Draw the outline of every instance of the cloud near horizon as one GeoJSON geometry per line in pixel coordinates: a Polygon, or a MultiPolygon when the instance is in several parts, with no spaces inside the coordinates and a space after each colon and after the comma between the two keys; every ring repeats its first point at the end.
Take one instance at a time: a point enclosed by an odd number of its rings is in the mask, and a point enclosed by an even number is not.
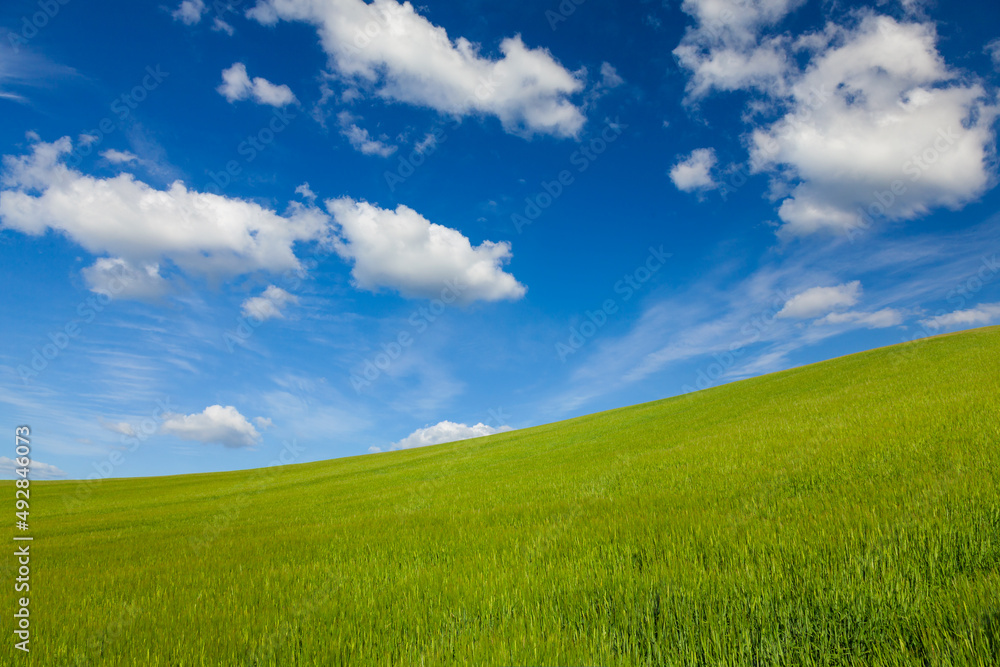
{"type": "Polygon", "coordinates": [[[986,303],[970,309],[958,310],[921,320],[920,323],[931,329],[938,329],[967,326],[986,325],[1000,319],[1000,303],[986,303]]]}
{"type": "MultiPolygon", "coordinates": [[[[56,466],[32,459],[30,463],[28,477],[30,479],[46,480],[59,479],[66,477],[66,473],[56,466]]],[[[0,456],[0,469],[5,478],[11,478],[22,479],[15,471],[20,468],[14,459],[4,456],[0,456]]]]}
{"type": "Polygon", "coordinates": [[[228,448],[253,448],[261,441],[262,437],[255,427],[233,406],[212,405],[206,408],[203,412],[189,415],[173,414],[165,415],[163,422],[159,429],[161,433],[176,436],[184,440],[200,442],[204,444],[220,444],[228,448]]]}
{"type": "MultiPolygon", "coordinates": [[[[391,449],[395,450],[416,448],[491,435],[512,430],[509,426],[504,425],[497,428],[481,423],[470,426],[463,423],[456,423],[445,420],[434,425],[418,429],[405,438],[391,445],[391,449]]],[[[369,448],[369,452],[374,453],[383,451],[379,446],[373,446],[369,448]]]]}

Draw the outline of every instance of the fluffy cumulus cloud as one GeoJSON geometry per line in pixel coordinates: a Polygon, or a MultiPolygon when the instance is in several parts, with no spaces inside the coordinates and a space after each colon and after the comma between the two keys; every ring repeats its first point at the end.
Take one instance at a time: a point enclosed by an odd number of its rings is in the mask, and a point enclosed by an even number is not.
{"type": "Polygon", "coordinates": [[[373,291],[383,288],[395,290],[404,296],[422,298],[442,297],[446,292],[451,300],[466,303],[478,300],[491,301],[522,298],[527,289],[500,267],[512,257],[509,243],[485,241],[475,248],[459,231],[431,222],[409,207],[401,205],[394,210],[383,209],[368,203],[342,198],[325,202],[338,225],[340,237],[333,242],[340,257],[353,262],[352,274],[356,287],[373,291]]]}
{"type": "Polygon", "coordinates": [[[484,114],[496,116],[508,132],[524,135],[538,134],[576,136],[586,120],[570,97],[584,88],[584,80],[558,63],[546,49],[527,47],[518,35],[500,42],[501,58],[493,59],[480,55],[479,47],[463,37],[452,39],[445,30],[418,14],[412,4],[386,0],[367,3],[361,0],[261,0],[247,15],[266,25],[282,20],[306,22],[315,26],[333,69],[343,78],[382,97],[455,115],[484,114]]]}
{"type": "Polygon", "coordinates": [[[770,92],[783,89],[789,63],[785,39],[781,37],[760,38],[761,31],[778,23],[790,12],[802,4],[805,0],[684,0],[681,8],[695,20],[674,52],[681,66],[689,70],[691,77],[687,86],[689,100],[697,100],[713,90],[727,91],[754,88],[770,92]]]}
{"type": "Polygon", "coordinates": [[[357,125],[358,118],[347,111],[343,111],[338,114],[338,122],[343,136],[347,138],[353,148],[365,155],[376,155],[382,157],[388,157],[397,151],[397,146],[388,144],[381,140],[371,137],[367,130],[357,125]]]}
{"type": "Polygon", "coordinates": [[[961,82],[936,52],[934,28],[928,24],[900,24],[887,17],[868,16],[854,29],[829,28],[810,66],[792,88],[790,113],[769,127],[753,132],[751,162],[755,171],[776,171],[782,180],[797,183],[778,210],[785,235],[802,235],[822,230],[847,233],[868,227],[876,219],[912,219],[938,206],[957,208],[981,195],[990,184],[989,160],[995,143],[991,127],[997,109],[987,103],[981,85],[961,82]]]}
{"type": "MultiPolygon", "coordinates": [[[[497,428],[481,423],[470,426],[463,423],[456,423],[446,420],[432,426],[418,429],[405,438],[392,444],[391,448],[396,450],[421,447],[473,438],[481,437],[511,430],[509,426],[501,426],[497,428]]],[[[374,446],[369,448],[370,453],[382,451],[380,447],[374,446]]]]}
{"type": "Polygon", "coordinates": [[[189,415],[167,414],[160,428],[160,433],[174,435],[185,440],[211,444],[220,444],[230,448],[243,448],[256,446],[262,437],[255,427],[233,406],[212,405],[206,408],[203,412],[189,415]]]}
{"type": "Polygon", "coordinates": [[[188,25],[194,25],[200,22],[203,14],[208,10],[204,0],[183,0],[178,7],[172,14],[174,18],[188,25]]]}
{"type": "Polygon", "coordinates": [[[761,108],[779,109],[777,121],[757,124],[749,133],[751,171],[772,175],[772,191],[787,194],[779,204],[780,234],[787,238],[823,231],[852,236],[883,219],[904,220],[918,217],[939,206],[957,208],[978,197],[992,184],[991,161],[996,148],[992,127],[998,108],[979,83],[949,68],[937,50],[934,24],[915,20],[899,21],[867,11],[853,13],[850,25],[828,24],[823,30],[795,37],[777,31],[783,18],[803,3],[799,0],[685,0],[683,7],[696,20],[674,52],[689,74],[688,99],[698,100],[713,91],[756,90],[768,99],[745,116],[753,122],[761,108]]]}
{"type": "Polygon", "coordinates": [[[295,96],[287,85],[276,85],[261,77],[255,77],[251,80],[243,63],[236,63],[222,72],[223,83],[216,90],[231,103],[252,98],[256,103],[278,107],[282,107],[297,101],[295,96]]]}
{"type": "Polygon", "coordinates": [[[155,188],[126,173],[105,179],[84,175],[64,163],[73,146],[66,137],[52,143],[36,142],[28,155],[4,158],[4,172],[0,185],[0,221],[4,227],[37,236],[51,230],[65,235],[95,255],[106,255],[84,272],[93,289],[122,295],[155,296],[164,290],[160,263],[166,260],[183,272],[204,277],[225,278],[256,271],[279,272],[300,268],[292,247],[297,242],[322,241],[329,231],[329,217],[317,208],[292,202],[284,216],[245,200],[189,190],[179,180],[163,191],[155,188]]]}
{"type": "Polygon", "coordinates": [[[283,308],[290,303],[298,303],[298,299],[287,291],[274,285],[269,285],[260,296],[249,298],[242,303],[242,314],[246,317],[255,317],[262,321],[284,317],[283,308]]]}
{"type": "Polygon", "coordinates": [[[717,187],[717,183],[712,175],[712,171],[717,161],[714,150],[710,148],[695,149],[691,154],[674,165],[669,172],[669,176],[676,187],[684,192],[707,191],[717,187]]]}
{"type": "Polygon", "coordinates": [[[795,295],[787,301],[776,316],[783,318],[808,319],[827,314],[835,310],[854,306],[860,298],[862,291],[861,281],[854,281],[831,287],[813,287],[795,295]]]}
{"type": "Polygon", "coordinates": [[[992,303],[988,304],[982,304],[974,308],[956,311],[921,320],[921,324],[928,328],[933,329],[956,328],[989,324],[1000,319],[1000,303],[992,303]]]}
{"type": "MultiPolygon", "coordinates": [[[[58,479],[66,477],[66,473],[56,466],[39,461],[31,460],[28,476],[29,479],[45,480],[50,479],[58,479]]],[[[5,478],[22,478],[15,472],[22,467],[18,466],[16,460],[5,456],[0,456],[0,470],[5,478]]]]}

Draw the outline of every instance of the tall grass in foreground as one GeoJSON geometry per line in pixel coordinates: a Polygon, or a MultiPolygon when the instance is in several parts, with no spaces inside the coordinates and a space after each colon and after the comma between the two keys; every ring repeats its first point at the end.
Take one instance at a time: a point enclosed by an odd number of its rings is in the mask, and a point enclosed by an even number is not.
{"type": "MultiPolygon", "coordinates": [[[[86,503],[68,510],[76,482],[33,483],[32,665],[995,665],[1000,652],[1000,328],[989,328],[882,349],[679,397],[511,433],[435,447],[294,466],[274,470],[105,481],[86,503]]],[[[0,660],[23,662],[8,634],[0,660]]],[[[14,581],[13,557],[1,558],[3,581],[14,581]]]]}

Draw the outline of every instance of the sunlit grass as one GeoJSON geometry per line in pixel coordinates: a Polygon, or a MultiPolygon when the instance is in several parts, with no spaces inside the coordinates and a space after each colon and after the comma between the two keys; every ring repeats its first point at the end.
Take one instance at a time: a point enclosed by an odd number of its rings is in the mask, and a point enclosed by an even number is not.
{"type": "MultiPolygon", "coordinates": [[[[106,481],[81,506],[67,508],[77,482],[33,483],[32,660],[43,665],[994,665],[1000,649],[1000,328],[989,328],[878,350],[684,396],[473,441],[254,472],[106,481]]],[[[5,581],[13,581],[13,557],[1,561],[5,581]]],[[[0,656],[19,659],[8,638],[0,656]]]]}

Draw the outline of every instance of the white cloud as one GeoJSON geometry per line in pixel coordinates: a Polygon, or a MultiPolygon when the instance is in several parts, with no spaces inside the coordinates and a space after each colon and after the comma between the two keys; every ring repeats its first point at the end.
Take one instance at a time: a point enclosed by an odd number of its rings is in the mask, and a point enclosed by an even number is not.
{"type": "Polygon", "coordinates": [[[216,17],[213,22],[212,30],[218,32],[225,32],[228,36],[233,36],[235,32],[234,27],[224,20],[218,17],[216,17]]]}
{"type": "MultiPolygon", "coordinates": [[[[851,25],[828,24],[823,30],[796,37],[775,33],[781,22],[803,0],[686,0],[682,8],[696,20],[674,52],[689,74],[688,99],[696,102],[711,91],[756,90],[765,95],[750,102],[746,119],[777,109],[779,120],[754,128],[750,137],[751,171],[772,175],[772,192],[786,194],[779,207],[780,235],[786,238],[823,231],[853,235],[879,219],[910,220],[940,206],[958,208],[980,196],[992,183],[993,123],[999,109],[976,80],[950,69],[937,51],[934,23],[911,20],[903,22],[865,10],[851,12],[851,25]]],[[[918,8],[919,3],[908,3],[908,11],[918,8]]]]}
{"type": "Polygon", "coordinates": [[[998,70],[1000,70],[1000,37],[988,43],[985,48],[986,53],[991,57],[994,67],[998,70]]]}
{"type": "Polygon", "coordinates": [[[615,67],[613,67],[609,62],[603,62],[600,69],[601,79],[601,86],[608,89],[615,88],[625,83],[624,80],[618,73],[615,67]]]}
{"type": "Polygon", "coordinates": [[[935,48],[936,35],[931,24],[899,24],[889,17],[866,16],[856,29],[829,28],[823,39],[832,45],[821,48],[791,88],[789,113],[771,126],[753,131],[751,153],[753,171],[770,171],[778,182],[792,186],[791,195],[781,203],[778,213],[784,225],[780,233],[789,237],[823,231],[846,232],[868,221],[857,213],[894,220],[912,219],[938,206],[959,207],[981,195],[990,184],[989,159],[994,141],[991,125],[998,109],[986,103],[981,85],[961,83],[946,66],[935,48]]]}
{"type": "Polygon", "coordinates": [[[873,312],[867,312],[849,311],[840,313],[836,312],[828,314],[814,323],[818,325],[851,325],[862,326],[872,329],[886,328],[900,325],[904,322],[903,314],[899,311],[890,307],[873,312]]]}
{"type": "Polygon", "coordinates": [[[355,262],[351,273],[358,288],[374,291],[380,288],[393,289],[408,297],[439,297],[448,286],[449,298],[465,303],[477,300],[490,301],[521,298],[527,290],[514,277],[500,269],[511,257],[510,243],[485,241],[475,248],[459,231],[431,222],[409,207],[400,204],[394,211],[346,198],[326,201],[326,206],[338,224],[341,237],[335,241],[335,248],[342,258],[355,262]]]}
{"type": "Polygon", "coordinates": [[[175,19],[179,20],[188,25],[193,25],[199,23],[203,15],[207,10],[204,0],[183,0],[179,6],[172,14],[175,19]]]}
{"type": "Polygon", "coordinates": [[[236,63],[222,72],[223,82],[217,89],[230,103],[241,100],[252,98],[258,103],[277,107],[281,107],[298,101],[287,85],[276,85],[261,77],[255,77],[251,80],[243,63],[236,63]]]}
{"type": "Polygon", "coordinates": [[[113,164],[123,164],[133,162],[137,160],[137,156],[130,152],[126,151],[121,151],[114,149],[108,149],[101,152],[100,155],[113,164]]]}
{"type": "Polygon", "coordinates": [[[857,303],[862,293],[862,287],[859,280],[831,287],[814,287],[797,294],[787,301],[781,310],[777,313],[777,317],[785,318],[804,319],[812,318],[829,313],[835,309],[851,307],[857,303]]]}
{"type": "MultiPolygon", "coordinates": [[[[48,479],[57,479],[66,477],[66,473],[56,466],[39,461],[31,460],[28,475],[29,479],[47,480],[48,479]]],[[[0,471],[3,471],[4,477],[22,479],[15,471],[21,468],[14,459],[4,456],[0,456],[0,471]]]]}
{"type": "Polygon", "coordinates": [[[481,56],[479,46],[463,38],[451,39],[445,30],[419,15],[409,2],[401,4],[393,0],[319,2],[315,0],[261,0],[247,15],[268,26],[280,20],[308,22],[316,27],[332,67],[341,77],[384,98],[430,108],[452,115],[489,114],[497,117],[508,132],[523,135],[539,133],[560,136],[577,136],[585,121],[582,111],[568,98],[584,88],[583,80],[560,65],[546,49],[528,49],[519,35],[502,40],[499,47],[502,57],[496,60],[481,56]]]}
{"type": "Polygon", "coordinates": [[[288,303],[298,303],[298,298],[286,291],[274,285],[269,285],[260,296],[246,299],[242,305],[242,314],[246,317],[254,316],[263,321],[274,318],[284,318],[282,310],[288,303]]]}
{"type": "Polygon", "coordinates": [[[3,158],[5,170],[0,183],[0,220],[4,227],[39,236],[49,230],[62,233],[95,255],[111,255],[87,271],[94,288],[108,287],[109,273],[117,270],[131,277],[132,290],[159,291],[159,263],[165,258],[185,272],[206,277],[230,277],[260,270],[276,273],[301,268],[292,248],[296,242],[321,241],[328,235],[330,218],[319,209],[292,202],[283,216],[249,201],[189,190],[178,180],[166,190],[158,190],[125,173],[106,179],[90,177],[66,166],[63,161],[72,148],[70,140],[65,137],[53,143],[36,143],[29,155],[3,158]]]}
{"type": "MultiPolygon", "coordinates": [[[[416,430],[405,438],[392,444],[392,449],[408,449],[486,436],[501,432],[512,430],[508,425],[497,428],[480,423],[470,426],[463,423],[456,423],[445,420],[435,425],[416,430]]],[[[373,447],[369,451],[382,451],[377,447],[373,447]]]]}
{"type": "Polygon", "coordinates": [[[694,100],[704,96],[712,90],[732,91],[754,87],[763,91],[780,90],[785,87],[785,76],[789,63],[783,47],[785,40],[778,38],[772,38],[751,49],[733,49],[725,48],[703,52],[682,43],[675,51],[682,65],[692,70],[693,76],[688,85],[688,98],[694,100]]]}
{"type": "Polygon", "coordinates": [[[262,437],[253,425],[233,406],[212,405],[208,407],[201,413],[189,415],[167,414],[160,428],[161,433],[174,435],[184,440],[201,442],[207,444],[220,444],[230,448],[252,447],[258,444],[262,437]]]}
{"type": "Polygon", "coordinates": [[[422,140],[418,141],[414,146],[414,149],[419,153],[423,153],[433,149],[437,146],[438,140],[437,136],[433,133],[427,133],[422,140]]]}
{"type": "Polygon", "coordinates": [[[304,183],[296,187],[295,193],[298,194],[308,201],[312,202],[316,199],[316,195],[310,187],[308,182],[304,182],[304,183]]]}
{"type": "Polygon", "coordinates": [[[925,13],[925,5],[929,4],[930,0],[900,0],[900,4],[906,13],[917,16],[923,16],[925,13]]]}
{"type": "Polygon", "coordinates": [[[347,111],[343,111],[338,114],[338,120],[341,130],[341,134],[347,138],[354,149],[366,155],[377,155],[383,157],[388,157],[397,151],[397,146],[387,144],[380,140],[372,138],[367,130],[360,127],[356,124],[357,118],[347,111]]]}
{"type": "Polygon", "coordinates": [[[272,419],[263,417],[254,417],[253,422],[259,430],[265,430],[269,428],[273,427],[273,423],[272,419]]]}
{"type": "Polygon", "coordinates": [[[127,436],[135,436],[136,432],[133,426],[127,422],[111,422],[107,421],[102,418],[99,421],[102,427],[112,432],[127,436]]]}
{"type": "Polygon", "coordinates": [[[932,329],[936,329],[980,325],[986,325],[1000,318],[1000,303],[992,303],[988,304],[982,304],[975,308],[956,311],[921,320],[921,324],[932,329]]]}
{"type": "MultiPolygon", "coordinates": [[[[1000,217],[994,216],[982,224],[948,233],[909,234],[889,244],[805,244],[794,253],[776,253],[752,273],[742,277],[736,264],[724,262],[708,267],[694,282],[659,300],[651,301],[626,334],[591,341],[576,357],[576,371],[568,378],[564,390],[541,407],[556,415],[579,411],[597,396],[605,396],[658,373],[664,391],[687,391],[689,387],[703,388],[761,372],[776,371],[794,364],[793,352],[843,334],[850,326],[813,326],[810,321],[775,317],[801,286],[838,284],[830,278],[853,266],[874,274],[898,277],[882,286],[864,290],[864,302],[877,312],[889,305],[898,307],[904,317],[941,298],[942,285],[955,285],[958,276],[984,275],[996,261],[983,256],[983,249],[1000,245],[1000,217]],[[691,370],[680,363],[701,357],[700,369],[691,370]]],[[[891,312],[878,315],[889,321],[891,312]]],[[[871,317],[871,324],[882,323],[871,317]]]]}
{"type": "Polygon", "coordinates": [[[121,257],[118,258],[100,258],[92,265],[83,269],[82,274],[91,291],[108,295],[115,298],[138,299],[151,299],[164,295],[168,290],[168,283],[159,273],[159,263],[144,263],[137,267],[121,257]]]}
{"type": "Polygon", "coordinates": [[[780,36],[762,40],[758,35],[763,29],[775,25],[805,1],[798,0],[685,0],[681,8],[695,19],[695,26],[688,29],[674,53],[682,66],[692,73],[687,86],[689,100],[696,100],[714,89],[725,91],[753,88],[769,91],[783,88],[789,59],[784,50],[785,41],[780,36]]]}
{"type": "Polygon", "coordinates": [[[716,163],[716,158],[714,150],[710,148],[703,148],[695,150],[687,157],[677,163],[671,168],[669,175],[675,186],[685,192],[704,191],[716,188],[717,184],[713,177],[711,172],[716,163]]]}

